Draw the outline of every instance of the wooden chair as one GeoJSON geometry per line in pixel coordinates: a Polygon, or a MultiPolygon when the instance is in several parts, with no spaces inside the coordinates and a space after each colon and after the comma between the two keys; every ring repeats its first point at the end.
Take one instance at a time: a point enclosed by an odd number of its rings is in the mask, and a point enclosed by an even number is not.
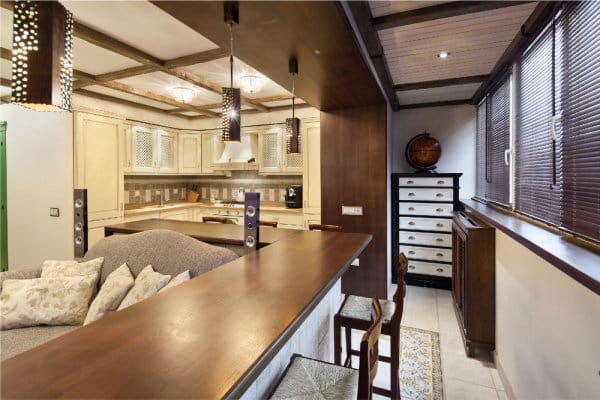
{"type": "Polygon", "coordinates": [[[259,225],[262,226],[267,226],[275,228],[277,228],[278,224],[278,222],[276,221],[259,221],[259,225]]]}
{"type": "Polygon", "coordinates": [[[378,362],[378,342],[382,327],[382,309],[379,300],[375,297],[371,302],[370,325],[362,338],[360,348],[360,361],[359,370],[348,368],[295,354],[292,358],[282,378],[271,396],[272,399],[306,398],[365,399],[372,399],[373,383],[377,372],[378,362]]]}
{"type": "Polygon", "coordinates": [[[309,224],[309,230],[333,231],[342,231],[342,226],[337,225],[317,224],[309,224]]]}
{"type": "Polygon", "coordinates": [[[231,222],[226,218],[224,217],[215,217],[209,216],[206,216],[202,217],[202,222],[206,223],[207,222],[215,223],[219,223],[226,224],[231,222]]]}
{"type": "MultiPolygon", "coordinates": [[[[400,384],[399,380],[400,358],[400,326],[403,310],[403,306],[406,289],[404,279],[408,266],[408,260],[402,252],[399,257],[398,267],[398,287],[392,301],[386,300],[381,301],[383,315],[382,334],[391,336],[391,349],[390,356],[379,355],[379,360],[390,364],[391,390],[376,387],[372,388],[375,393],[396,399],[400,399],[400,384]]],[[[348,295],[344,300],[338,312],[334,317],[334,360],[337,365],[341,365],[341,327],[345,328],[346,354],[344,366],[351,367],[351,355],[360,355],[359,351],[352,349],[351,334],[351,329],[366,330],[370,328],[369,298],[360,296],[348,295]]]]}

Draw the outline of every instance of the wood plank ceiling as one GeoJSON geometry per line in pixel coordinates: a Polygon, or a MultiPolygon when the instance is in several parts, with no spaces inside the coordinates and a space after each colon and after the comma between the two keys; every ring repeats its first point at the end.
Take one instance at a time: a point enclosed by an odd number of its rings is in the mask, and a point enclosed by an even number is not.
{"type": "Polygon", "coordinates": [[[368,1],[372,17],[371,22],[383,52],[389,74],[401,108],[413,108],[435,105],[469,103],[477,91],[489,78],[496,65],[512,42],[520,35],[521,28],[536,7],[536,2],[474,2],[459,1],[455,2],[423,1],[368,1]],[[448,52],[448,58],[439,58],[440,52],[448,52]]]}
{"type": "MultiPolygon", "coordinates": [[[[74,93],[81,95],[173,115],[188,119],[219,117],[221,106],[221,87],[229,85],[229,49],[221,48],[200,34],[170,16],[149,2],[141,1],[110,2],[106,1],[85,2],[79,1],[61,1],[73,14],[76,21],[74,31],[74,93]],[[194,98],[186,103],[176,99],[172,90],[176,87],[186,87],[194,90],[194,98]]],[[[243,93],[242,102],[243,113],[262,112],[291,108],[291,94],[288,90],[236,58],[234,65],[234,85],[238,86],[240,77],[246,75],[258,75],[264,79],[263,89],[254,93],[243,93]]],[[[12,2],[2,1],[0,12],[1,30],[0,95],[4,101],[9,101],[10,95],[12,32],[12,2]]],[[[308,107],[303,100],[297,98],[297,107],[308,107]]]]}

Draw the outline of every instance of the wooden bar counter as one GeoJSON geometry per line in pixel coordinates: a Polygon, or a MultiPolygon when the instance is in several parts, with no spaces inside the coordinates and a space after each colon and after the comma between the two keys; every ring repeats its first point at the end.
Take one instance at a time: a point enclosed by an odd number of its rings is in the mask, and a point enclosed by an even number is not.
{"type": "MultiPolygon", "coordinates": [[[[190,398],[199,399],[240,398],[287,341],[371,240],[371,236],[365,234],[307,231],[282,231],[272,234],[281,236],[270,245],[199,276],[179,286],[5,361],[1,366],[1,398],[190,398]]],[[[221,225],[218,229],[230,230],[220,238],[227,241],[239,227],[235,225],[221,225]]]]}

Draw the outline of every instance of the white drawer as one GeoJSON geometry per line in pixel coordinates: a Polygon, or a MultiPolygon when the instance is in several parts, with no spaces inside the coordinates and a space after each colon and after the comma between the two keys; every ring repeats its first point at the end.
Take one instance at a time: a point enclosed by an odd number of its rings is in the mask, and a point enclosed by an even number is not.
{"type": "Polygon", "coordinates": [[[400,210],[400,214],[411,215],[443,216],[451,217],[453,212],[453,204],[442,204],[420,203],[400,203],[399,206],[400,210]]]}
{"type": "Polygon", "coordinates": [[[414,232],[400,231],[399,234],[400,238],[400,242],[406,244],[426,245],[437,246],[443,246],[452,247],[452,235],[443,233],[436,233],[414,232]]]}
{"type": "Polygon", "coordinates": [[[399,186],[405,186],[409,187],[412,186],[445,187],[453,187],[453,177],[416,177],[418,178],[410,177],[400,177],[399,180],[399,186]]]}
{"type": "Polygon", "coordinates": [[[427,231],[431,231],[452,232],[452,220],[450,219],[423,218],[417,217],[408,217],[404,216],[399,218],[399,225],[401,229],[420,230],[427,231]]]}
{"type": "Polygon", "coordinates": [[[399,191],[399,199],[402,200],[426,201],[453,202],[453,189],[422,189],[401,188],[399,191]]]}
{"type": "Polygon", "coordinates": [[[448,277],[452,277],[452,266],[449,264],[444,264],[416,261],[409,260],[408,271],[410,273],[415,273],[429,275],[448,277]]]}
{"type": "Polygon", "coordinates": [[[398,250],[409,258],[413,259],[412,258],[428,260],[448,262],[452,262],[452,250],[443,248],[431,248],[400,245],[398,250]]]}

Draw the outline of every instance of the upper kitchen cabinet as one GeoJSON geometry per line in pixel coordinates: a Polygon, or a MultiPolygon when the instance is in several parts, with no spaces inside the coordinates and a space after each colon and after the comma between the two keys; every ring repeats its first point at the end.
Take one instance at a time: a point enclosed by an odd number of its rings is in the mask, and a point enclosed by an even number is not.
{"type": "Polygon", "coordinates": [[[308,214],[315,214],[320,216],[321,208],[321,189],[320,134],[320,121],[307,121],[301,124],[301,132],[303,176],[303,204],[304,212],[308,214]]]}
{"type": "Polygon", "coordinates": [[[75,188],[87,188],[88,208],[88,218],[91,221],[123,216],[123,190],[124,186],[123,177],[125,154],[125,144],[123,120],[79,112],[75,112],[75,140],[76,176],[75,188]]]}
{"type": "Polygon", "coordinates": [[[178,138],[179,150],[179,173],[184,174],[201,174],[203,165],[202,158],[202,135],[193,133],[180,133],[178,138]]]}
{"type": "Polygon", "coordinates": [[[220,131],[216,131],[214,132],[206,132],[201,135],[202,146],[201,155],[201,170],[202,174],[222,175],[223,171],[218,171],[214,169],[214,165],[222,154],[224,148],[224,144],[221,140],[220,131]]]}
{"type": "Polygon", "coordinates": [[[138,125],[130,125],[127,133],[129,145],[128,148],[127,172],[134,173],[178,173],[178,158],[177,133],[164,129],[152,129],[146,126],[138,125]]]}
{"type": "Polygon", "coordinates": [[[258,155],[259,159],[259,174],[264,175],[302,175],[303,171],[303,156],[300,154],[287,154],[286,149],[287,144],[286,137],[286,132],[283,126],[278,125],[265,130],[259,133],[258,155]]]}

